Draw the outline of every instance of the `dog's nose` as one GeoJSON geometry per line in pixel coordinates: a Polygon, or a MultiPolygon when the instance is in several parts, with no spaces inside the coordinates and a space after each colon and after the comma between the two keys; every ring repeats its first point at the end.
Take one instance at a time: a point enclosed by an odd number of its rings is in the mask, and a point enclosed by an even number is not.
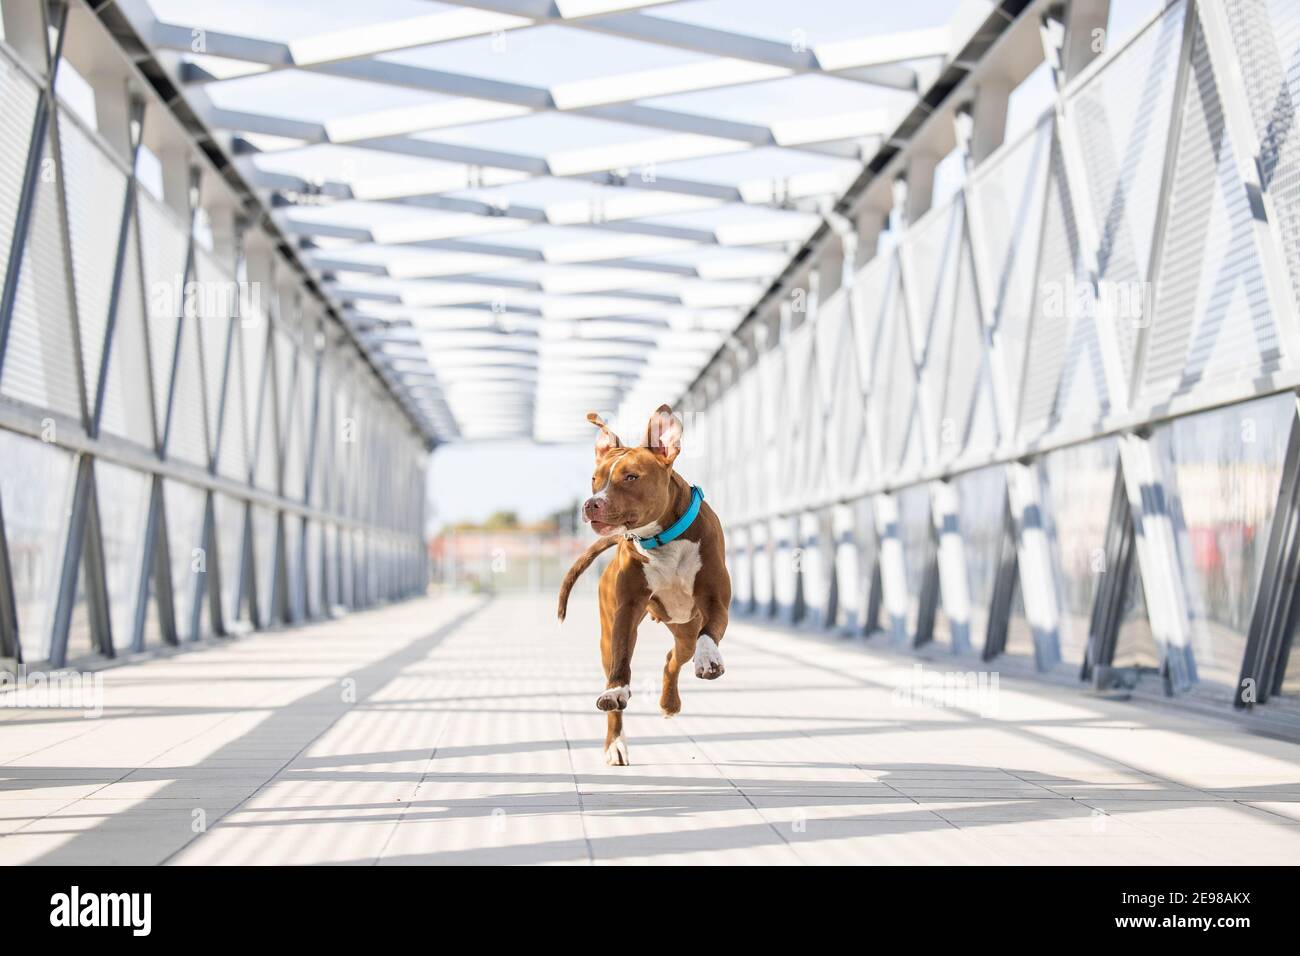
{"type": "Polygon", "coordinates": [[[593,497],[586,500],[583,506],[583,513],[585,518],[590,519],[601,514],[606,506],[607,499],[600,497],[593,497]]]}

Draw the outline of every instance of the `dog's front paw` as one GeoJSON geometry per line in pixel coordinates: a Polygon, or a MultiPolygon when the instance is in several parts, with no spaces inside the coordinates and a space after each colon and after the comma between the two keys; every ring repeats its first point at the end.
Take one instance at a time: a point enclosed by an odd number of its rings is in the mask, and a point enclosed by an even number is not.
{"type": "Polygon", "coordinates": [[[707,635],[701,634],[698,639],[693,659],[695,674],[698,678],[711,680],[721,676],[725,671],[722,657],[717,643],[707,635]]]}
{"type": "Polygon", "coordinates": [[[623,710],[627,707],[630,696],[630,687],[624,686],[607,689],[597,698],[596,705],[600,711],[623,710]]]}

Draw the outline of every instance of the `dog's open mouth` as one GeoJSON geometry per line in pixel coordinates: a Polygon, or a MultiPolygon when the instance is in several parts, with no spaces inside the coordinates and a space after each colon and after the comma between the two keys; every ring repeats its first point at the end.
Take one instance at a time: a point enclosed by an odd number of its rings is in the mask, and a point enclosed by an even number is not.
{"type": "Polygon", "coordinates": [[[615,532],[623,527],[621,524],[600,522],[593,519],[590,523],[592,530],[600,536],[604,536],[615,532]]]}

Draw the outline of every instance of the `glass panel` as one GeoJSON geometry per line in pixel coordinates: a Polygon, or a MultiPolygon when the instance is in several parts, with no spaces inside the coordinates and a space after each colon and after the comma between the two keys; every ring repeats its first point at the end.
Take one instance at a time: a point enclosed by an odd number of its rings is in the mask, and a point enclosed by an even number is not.
{"type": "MultiPolygon", "coordinates": [[[[43,409],[54,410],[74,418],[80,418],[82,384],[78,381],[73,334],[72,306],[64,248],[57,186],[45,182],[37,190],[26,243],[14,253],[23,256],[20,277],[7,336],[4,368],[0,377],[0,393],[43,409]]],[[[42,160],[42,169],[52,169],[48,148],[42,160]]],[[[8,221],[3,228],[12,228],[8,221]]]]}
{"type": "Polygon", "coordinates": [[[228,632],[237,621],[247,621],[246,602],[241,604],[239,597],[243,560],[245,502],[216,493],[214,497],[214,509],[221,582],[221,601],[225,626],[228,632]]]}
{"type": "Polygon", "coordinates": [[[306,558],[307,604],[307,613],[313,617],[322,614],[322,527],[317,521],[311,521],[307,525],[305,552],[306,558]]]}
{"type": "Polygon", "coordinates": [[[308,447],[307,429],[310,423],[306,408],[310,398],[310,383],[307,379],[308,367],[306,362],[294,359],[296,352],[285,342],[281,342],[281,348],[292,361],[288,374],[293,378],[293,391],[288,397],[287,428],[285,458],[285,496],[292,500],[301,501],[305,496],[306,464],[305,460],[308,447]]]}
{"type": "Polygon", "coordinates": [[[146,600],[146,613],[144,625],[144,647],[156,646],[164,641],[164,630],[161,615],[161,611],[157,598],[157,586],[155,576],[151,573],[148,579],[148,592],[146,600]]]}
{"type": "Polygon", "coordinates": [[[234,322],[231,333],[234,337],[229,349],[224,415],[217,458],[219,471],[223,475],[241,483],[248,482],[249,451],[248,404],[250,373],[246,366],[248,359],[243,346],[244,336],[255,335],[255,328],[244,333],[239,322],[234,322]]]}
{"type": "Polygon", "coordinates": [[[0,221],[6,224],[0,231],[0,261],[8,261],[14,223],[17,211],[38,95],[36,86],[23,71],[14,68],[9,49],[0,50],[0,102],[4,102],[4,109],[0,111],[0,221]]]}
{"type": "Polygon", "coordinates": [[[1109,8],[1107,25],[1104,35],[1105,48],[1109,52],[1119,48],[1156,14],[1165,6],[1165,0],[1124,0],[1124,2],[1112,3],[1109,8]]]}
{"type": "Polygon", "coordinates": [[[747,530],[738,528],[731,528],[726,531],[728,550],[728,568],[732,583],[732,601],[733,607],[743,610],[747,609],[752,599],[752,578],[750,574],[749,537],[747,530]]]}
{"type": "Polygon", "coordinates": [[[331,523],[325,525],[325,592],[324,597],[325,605],[322,609],[325,613],[329,612],[334,605],[342,603],[339,578],[339,536],[337,526],[331,523]]]}
{"type": "MultiPolygon", "coordinates": [[[[105,335],[116,249],[124,205],[126,176],[79,126],[61,110],[58,118],[66,202],[68,237],[72,253],[74,282],[86,394],[93,400],[98,382],[105,335]]],[[[71,82],[74,88],[86,90],[89,94],[93,125],[93,94],[88,86],[65,61],[60,67],[57,83],[71,82]]]]}
{"type": "Polygon", "coordinates": [[[1278,690],[1279,695],[1290,697],[1300,696],[1300,641],[1296,640],[1300,632],[1300,626],[1293,630],[1288,654],[1283,667],[1280,684],[1278,690]]]}
{"type": "Polygon", "coordinates": [[[0,430],[0,495],[11,564],[21,650],[26,661],[40,661],[48,658],[59,578],[75,481],[74,457],[54,445],[0,430]]]}
{"type": "Polygon", "coordinates": [[[847,633],[861,633],[872,629],[866,621],[876,551],[871,499],[867,498],[836,509],[833,525],[835,532],[835,572],[838,591],[836,624],[847,633]]]}
{"type": "Polygon", "coordinates": [[[246,353],[244,375],[248,377],[249,401],[247,414],[252,432],[252,448],[256,456],[254,471],[254,482],[258,487],[273,491],[277,489],[279,464],[276,443],[277,430],[274,414],[275,400],[271,390],[272,383],[266,326],[260,323],[242,333],[241,340],[246,353]]]}
{"type": "Polygon", "coordinates": [[[1295,416],[1295,398],[1284,394],[1174,421],[1156,432],[1157,446],[1172,477],[1170,512],[1175,527],[1192,620],[1192,641],[1187,670],[1190,679],[1231,687],[1237,680],[1260,578],[1271,520],[1275,509],[1290,426],[1295,416]]]}
{"type": "MultiPolygon", "coordinates": [[[[945,652],[956,653],[951,626],[942,597],[942,585],[940,576],[935,601],[934,615],[929,638],[930,642],[943,648],[945,652]]],[[[936,558],[935,570],[930,573],[938,574],[937,564],[938,558],[936,558]]]]}
{"type": "Polygon", "coordinates": [[[750,557],[754,606],[755,612],[766,617],[770,608],[772,599],[772,561],[768,528],[766,522],[759,522],[752,526],[750,531],[751,541],[750,557]]]}
{"type": "Polygon", "coordinates": [[[353,587],[351,543],[351,533],[346,529],[340,528],[337,537],[337,541],[339,568],[339,583],[338,600],[344,607],[352,608],[354,596],[353,587]]]}
{"type": "Polygon", "coordinates": [[[363,607],[367,605],[367,596],[365,590],[365,555],[363,539],[360,531],[355,529],[350,533],[351,543],[351,566],[354,607],[363,607]]]}
{"type": "Polygon", "coordinates": [[[1052,105],[1056,94],[1049,64],[1043,62],[1022,80],[1011,93],[1008,101],[1005,128],[1005,140],[1010,143],[1029,131],[1052,105]]]}
{"type": "Polygon", "coordinates": [[[177,366],[174,377],[174,391],[166,449],[168,457],[203,466],[208,465],[208,441],[205,418],[199,320],[193,316],[186,316],[182,321],[177,366]]]}
{"type": "Polygon", "coordinates": [[[152,482],[148,475],[98,459],[95,464],[97,502],[100,518],[110,619],[115,650],[120,653],[129,651],[132,646],[140,581],[144,566],[148,512],[152,482]]]}
{"type": "Polygon", "coordinates": [[[366,552],[366,573],[367,600],[373,604],[382,597],[379,586],[379,565],[380,561],[377,543],[372,536],[366,535],[365,542],[366,552]]]}
{"type": "Polygon", "coordinates": [[[139,254],[134,229],[128,235],[127,250],[120,287],[113,343],[107,356],[108,374],[101,412],[101,431],[153,448],[154,442],[154,412],[150,396],[150,368],[147,359],[147,341],[144,305],[141,291],[139,254]]]}
{"type": "Polygon", "coordinates": [[[907,636],[912,641],[916,637],[924,578],[933,553],[933,531],[928,487],[922,485],[907,488],[897,493],[900,538],[904,557],[908,602],[907,617],[907,636]]]}
{"type": "Polygon", "coordinates": [[[252,505],[252,533],[259,622],[261,626],[269,626],[274,606],[273,592],[275,563],[276,523],[275,513],[264,507],[252,505]]]}
{"type": "Polygon", "coordinates": [[[369,576],[371,563],[371,558],[365,533],[359,529],[354,532],[354,570],[357,580],[355,587],[357,600],[363,606],[369,606],[373,601],[373,593],[369,587],[370,580],[369,576]]]}
{"type": "Polygon", "coordinates": [[[211,632],[210,618],[206,607],[200,607],[195,625],[196,602],[201,604],[201,589],[207,580],[198,576],[206,569],[208,557],[203,532],[206,493],[193,486],[169,480],[164,485],[164,500],[166,512],[176,631],[181,640],[195,639],[211,632]]]}
{"type": "Polygon", "coordinates": [[[287,591],[291,620],[300,621],[304,615],[303,556],[303,520],[297,516],[285,515],[287,591]]]}
{"type": "Polygon", "coordinates": [[[1004,649],[1005,654],[1021,656],[1031,661],[1035,661],[1035,651],[1032,628],[1027,619],[1018,572],[1014,586],[1004,649]]]}
{"type": "Polygon", "coordinates": [[[93,641],[90,610],[86,590],[86,581],[87,577],[85,555],[85,550],[83,545],[83,557],[78,563],[76,595],[70,620],[66,656],[66,661],[73,662],[94,655],[96,651],[93,641]]]}
{"type": "Polygon", "coordinates": [[[966,474],[954,480],[960,504],[959,529],[963,541],[968,578],[970,609],[970,650],[981,654],[986,642],[990,607],[998,574],[1001,546],[1005,533],[1006,511],[1006,472],[1002,466],[994,466],[966,474]]]}
{"type": "Polygon", "coordinates": [[[1100,573],[1105,571],[1105,535],[1116,478],[1118,447],[1113,438],[1057,450],[1045,456],[1040,465],[1048,533],[1058,557],[1058,604],[1060,611],[1060,652],[1062,663],[1072,668],[1082,664],[1087,642],[1092,606],[1100,573]]]}
{"type": "Polygon", "coordinates": [[[1135,553],[1130,565],[1121,618],[1112,665],[1116,667],[1160,668],[1161,654],[1150,627],[1143,583],[1135,553]]]}
{"type": "Polygon", "coordinates": [[[172,374],[184,291],[181,285],[186,274],[186,232],[171,209],[143,194],[137,201],[137,227],[140,239],[140,260],[143,266],[145,312],[153,379],[153,392],[158,430],[162,432],[172,385],[172,374]]]}

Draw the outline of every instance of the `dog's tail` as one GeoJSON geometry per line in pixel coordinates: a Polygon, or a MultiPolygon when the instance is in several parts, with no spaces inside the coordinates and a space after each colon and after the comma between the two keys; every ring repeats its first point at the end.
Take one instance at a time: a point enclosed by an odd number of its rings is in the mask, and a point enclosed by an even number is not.
{"type": "Polygon", "coordinates": [[[599,554],[618,543],[620,539],[616,536],[601,538],[592,543],[574,563],[565,575],[560,587],[557,610],[557,617],[561,622],[565,620],[569,595],[578,578],[586,571],[599,554]]]}

